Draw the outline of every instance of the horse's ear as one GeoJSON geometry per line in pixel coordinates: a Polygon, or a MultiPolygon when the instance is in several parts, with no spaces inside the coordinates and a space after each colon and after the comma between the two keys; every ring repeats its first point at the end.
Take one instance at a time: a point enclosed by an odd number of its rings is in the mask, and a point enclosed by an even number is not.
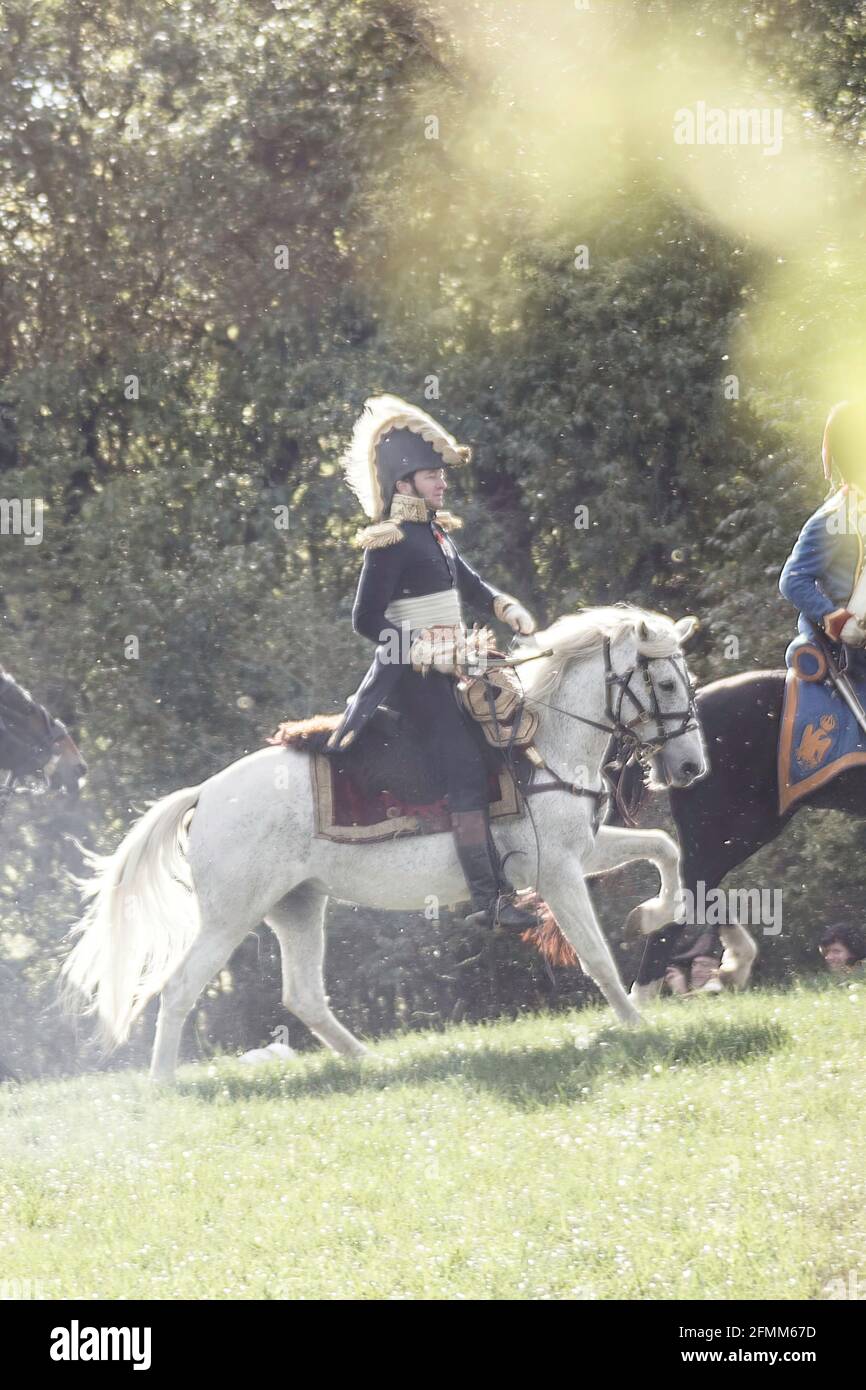
{"type": "Polygon", "coordinates": [[[680,647],[684,647],[690,640],[700,625],[699,619],[693,615],[689,615],[678,620],[674,625],[680,647]]]}
{"type": "Polygon", "coordinates": [[[648,625],[644,619],[640,619],[636,629],[638,642],[642,644],[646,642],[649,638],[650,634],[648,625]]]}

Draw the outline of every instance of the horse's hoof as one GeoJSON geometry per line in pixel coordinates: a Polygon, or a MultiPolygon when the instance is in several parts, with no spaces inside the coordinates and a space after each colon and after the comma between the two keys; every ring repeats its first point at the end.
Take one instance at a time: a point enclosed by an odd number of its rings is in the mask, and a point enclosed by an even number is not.
{"type": "Polygon", "coordinates": [[[651,935],[663,929],[671,919],[667,909],[661,904],[660,900],[648,900],[647,902],[639,904],[629,912],[625,924],[626,930],[642,935],[651,935]]]}
{"type": "Polygon", "coordinates": [[[641,985],[633,983],[629,995],[630,1001],[639,1009],[653,1002],[659,995],[661,987],[661,979],[641,985]]]}
{"type": "Polygon", "coordinates": [[[644,1022],[643,1016],[635,1006],[632,1001],[628,1001],[629,1005],[628,1009],[621,1014],[617,1014],[617,1021],[620,1026],[628,1028],[634,1028],[642,1026],[644,1022]]]}

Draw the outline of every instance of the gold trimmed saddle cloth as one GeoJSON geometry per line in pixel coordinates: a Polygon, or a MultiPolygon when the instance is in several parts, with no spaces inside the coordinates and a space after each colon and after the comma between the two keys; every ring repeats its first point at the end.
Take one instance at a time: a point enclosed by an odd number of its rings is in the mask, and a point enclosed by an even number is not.
{"type": "MultiPolygon", "coordinates": [[[[430,765],[418,742],[399,716],[381,706],[370,721],[362,739],[343,753],[325,755],[326,742],[343,715],[330,714],[297,721],[284,721],[266,742],[309,755],[317,835],[340,842],[375,841],[402,835],[450,831],[451,821],[439,768],[430,765]]],[[[486,765],[490,816],[493,820],[522,814],[521,794],[515,776],[493,749],[480,746],[486,765]]]]}

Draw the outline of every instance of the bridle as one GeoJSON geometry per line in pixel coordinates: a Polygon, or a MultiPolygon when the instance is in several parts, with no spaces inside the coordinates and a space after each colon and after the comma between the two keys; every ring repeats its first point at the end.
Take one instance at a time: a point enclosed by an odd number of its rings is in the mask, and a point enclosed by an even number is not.
{"type": "MultiPolygon", "coordinates": [[[[694,688],[686,673],[684,657],[679,652],[653,657],[640,652],[633,666],[621,674],[614,669],[611,658],[611,638],[605,635],[603,644],[606,692],[605,713],[608,722],[604,723],[523,694],[518,704],[518,715],[526,705],[544,708],[608,733],[644,759],[654,757],[668,742],[700,727],[698,719],[694,688]],[[672,665],[685,695],[685,708],[662,712],[649,669],[657,661],[666,661],[672,665]],[[655,722],[657,736],[650,741],[637,735],[636,728],[647,721],[655,722]],[[631,682],[638,672],[642,675],[647,703],[631,687],[631,682]],[[626,698],[634,705],[637,714],[630,720],[623,719],[623,708],[626,698]],[[679,720],[679,726],[669,730],[663,727],[672,720],[679,720]]],[[[515,664],[504,660],[488,665],[488,670],[515,664]]],[[[547,651],[534,654],[525,660],[554,655],[547,651]]]]}
{"type": "Polygon", "coordinates": [[[610,654],[611,642],[609,637],[604,638],[605,678],[607,694],[606,713],[612,725],[612,733],[631,745],[634,752],[641,758],[652,758],[670,741],[700,728],[697,711],[694,689],[687,675],[684,659],[680,651],[654,658],[639,652],[634,666],[627,672],[620,674],[613,669],[610,654]],[[657,661],[665,661],[671,664],[685,696],[685,708],[663,712],[659,704],[657,691],[650,675],[650,667],[657,661]],[[655,724],[657,736],[652,740],[636,737],[635,728],[648,720],[655,724]],[[645,694],[648,698],[646,703],[631,687],[632,680],[637,673],[642,675],[645,694]],[[627,697],[638,711],[633,719],[625,721],[623,717],[623,705],[627,697]],[[680,720],[678,727],[668,730],[664,726],[673,720],[680,720]],[[618,693],[615,705],[613,698],[614,690],[618,693]]]}
{"type": "MultiPolygon", "coordinates": [[[[611,638],[605,635],[603,646],[606,694],[605,707],[606,722],[597,721],[524,694],[519,701],[512,725],[516,731],[524,707],[545,708],[609,734],[617,744],[618,758],[602,770],[609,785],[614,767],[621,769],[632,758],[645,765],[673,740],[700,728],[694,689],[687,675],[683,655],[676,651],[663,656],[652,657],[638,652],[635,664],[622,674],[614,669],[611,657],[611,638]],[[670,662],[683,690],[685,708],[662,712],[649,668],[658,661],[670,662]],[[647,722],[655,725],[655,738],[642,738],[637,730],[647,722]],[[625,719],[623,709],[627,699],[636,711],[632,719],[625,719]],[[632,682],[639,673],[643,682],[643,692],[634,692],[632,682]],[[674,728],[666,728],[671,721],[679,721],[674,728]]],[[[589,797],[595,801],[595,822],[599,823],[602,804],[611,798],[610,788],[590,789],[569,781],[556,772],[535,750],[535,767],[545,769],[554,778],[552,782],[526,788],[525,796],[553,790],[566,790],[572,794],[589,797]]],[[[512,751],[511,740],[506,749],[506,757],[512,751]]],[[[549,652],[539,652],[538,657],[553,655],[549,652]]],[[[507,660],[495,665],[510,665],[507,660]]]]}

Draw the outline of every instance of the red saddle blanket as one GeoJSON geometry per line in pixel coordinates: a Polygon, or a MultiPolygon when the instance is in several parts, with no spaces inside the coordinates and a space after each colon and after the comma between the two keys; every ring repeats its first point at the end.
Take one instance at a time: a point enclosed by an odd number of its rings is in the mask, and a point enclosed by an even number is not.
{"type": "MultiPolygon", "coordinates": [[[[282,723],[267,742],[308,754],[318,835],[341,842],[385,840],[399,835],[437,833],[451,829],[441,765],[430,760],[405,722],[392,712],[381,708],[373,716],[359,741],[335,756],[324,751],[328,739],[342,716],[331,714],[282,723]]],[[[489,813],[492,819],[521,814],[523,806],[514,775],[499,751],[489,747],[475,725],[480,755],[488,771],[489,813]]]]}
{"type": "MultiPolygon", "coordinates": [[[[451,820],[445,798],[426,803],[409,802],[386,789],[373,791],[352,775],[352,769],[320,753],[313,753],[310,759],[311,775],[318,835],[340,842],[372,841],[389,839],[399,835],[414,835],[451,831],[451,820]]],[[[494,819],[521,813],[520,797],[510,772],[505,768],[488,774],[490,800],[489,815],[494,819]]]]}

